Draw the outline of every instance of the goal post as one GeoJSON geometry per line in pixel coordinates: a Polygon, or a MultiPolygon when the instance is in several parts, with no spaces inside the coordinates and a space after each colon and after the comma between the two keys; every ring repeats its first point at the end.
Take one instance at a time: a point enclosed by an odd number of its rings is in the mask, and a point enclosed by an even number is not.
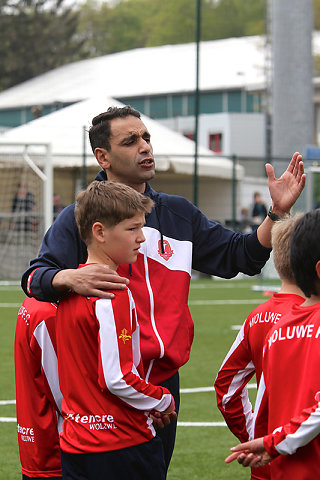
{"type": "Polygon", "coordinates": [[[14,280],[19,281],[23,272],[28,266],[31,259],[35,257],[40,246],[44,233],[51,225],[53,218],[53,168],[50,144],[36,143],[0,143],[0,271],[0,281],[14,280]]]}

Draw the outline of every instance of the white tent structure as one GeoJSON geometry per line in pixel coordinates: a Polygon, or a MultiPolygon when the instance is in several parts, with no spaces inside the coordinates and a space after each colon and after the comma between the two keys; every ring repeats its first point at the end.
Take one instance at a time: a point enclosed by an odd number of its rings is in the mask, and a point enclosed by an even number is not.
{"type": "MultiPolygon", "coordinates": [[[[98,171],[98,165],[89,144],[87,131],[91,123],[92,118],[112,105],[123,105],[112,98],[99,96],[75,104],[7,131],[0,136],[0,152],[5,148],[5,144],[18,142],[19,144],[46,143],[50,145],[55,176],[58,169],[60,173],[60,178],[66,177],[65,169],[76,168],[80,171],[85,156],[86,167],[98,171]]],[[[194,142],[175,132],[161,125],[148,117],[142,116],[143,120],[150,132],[156,163],[157,174],[155,182],[155,187],[160,190],[183,195],[192,200],[192,187],[194,168],[194,155],[195,147],[194,142]]],[[[209,150],[199,146],[198,151],[198,174],[201,187],[199,206],[210,216],[221,220],[231,217],[232,179],[235,172],[238,181],[243,177],[243,170],[241,166],[237,166],[235,171],[232,163],[229,159],[217,156],[209,150]],[[223,203],[220,198],[225,198],[223,203]]],[[[67,196],[67,203],[74,201],[67,196]]]]}

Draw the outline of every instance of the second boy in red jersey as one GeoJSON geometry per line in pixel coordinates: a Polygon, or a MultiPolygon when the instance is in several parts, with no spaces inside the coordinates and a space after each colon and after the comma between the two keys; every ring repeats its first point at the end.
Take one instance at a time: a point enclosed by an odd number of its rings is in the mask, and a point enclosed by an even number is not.
{"type": "MultiPolygon", "coordinates": [[[[215,382],[215,387],[218,406],[230,429],[241,442],[266,434],[268,430],[268,418],[267,411],[260,410],[259,422],[254,425],[252,406],[248,395],[247,384],[255,372],[258,387],[262,372],[262,357],[265,338],[270,329],[281,320],[282,316],[294,305],[303,303],[304,299],[303,292],[296,286],[293,272],[290,263],[290,236],[297,217],[277,221],[274,225],[272,231],[273,261],[282,282],[280,291],[273,294],[271,298],[254,309],[249,315],[243,325],[236,339],[228,353],[220,369],[215,382]]],[[[251,474],[252,480],[261,480],[270,478],[269,466],[262,469],[254,469],[251,474]]]]}
{"type": "Polygon", "coordinates": [[[272,480],[318,480],[320,476],[319,458],[320,454],[319,398],[320,400],[318,368],[320,360],[319,348],[320,330],[320,210],[315,210],[305,214],[296,224],[292,233],[290,245],[290,258],[297,285],[301,288],[307,298],[303,304],[294,306],[285,316],[280,324],[275,326],[269,333],[264,346],[263,375],[258,394],[266,399],[269,413],[268,420],[269,435],[232,448],[233,454],[226,459],[227,464],[237,458],[240,464],[253,467],[264,465],[273,458],[270,467],[272,480]]]}

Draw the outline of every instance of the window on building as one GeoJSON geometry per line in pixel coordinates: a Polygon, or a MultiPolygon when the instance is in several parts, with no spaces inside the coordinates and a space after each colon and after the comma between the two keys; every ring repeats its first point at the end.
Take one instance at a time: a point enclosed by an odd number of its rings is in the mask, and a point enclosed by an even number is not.
{"type": "Polygon", "coordinates": [[[242,100],[241,91],[229,91],[228,94],[228,112],[238,113],[242,111],[242,100]]]}
{"type": "Polygon", "coordinates": [[[150,116],[153,118],[168,118],[167,96],[160,96],[156,97],[150,97],[150,116]]]}
{"type": "Polygon", "coordinates": [[[182,95],[176,95],[172,96],[172,116],[175,117],[181,115],[183,115],[183,100],[182,95]]]}
{"type": "Polygon", "coordinates": [[[209,134],[209,149],[216,153],[221,153],[223,149],[223,147],[222,143],[223,137],[222,133],[211,133],[213,134],[209,134]]]}
{"type": "Polygon", "coordinates": [[[140,113],[147,114],[145,107],[145,98],[143,97],[135,97],[137,98],[131,97],[118,97],[117,99],[125,105],[129,105],[131,106],[140,112],[140,113]]]}
{"type": "Polygon", "coordinates": [[[223,111],[223,96],[222,92],[218,92],[216,93],[202,93],[200,97],[200,113],[202,114],[219,113],[223,111]]]}

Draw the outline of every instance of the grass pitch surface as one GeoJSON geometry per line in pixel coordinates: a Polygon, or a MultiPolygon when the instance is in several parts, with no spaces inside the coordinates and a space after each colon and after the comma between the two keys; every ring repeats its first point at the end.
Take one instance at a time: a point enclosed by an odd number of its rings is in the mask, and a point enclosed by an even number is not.
{"type": "MultiPolygon", "coordinates": [[[[189,299],[190,308],[195,326],[195,337],[189,362],[180,371],[181,393],[181,404],[176,445],[167,480],[229,480],[233,478],[239,480],[250,478],[250,471],[241,467],[236,463],[225,466],[224,459],[229,454],[229,448],[238,442],[223,423],[223,419],[216,406],[215,392],[211,390],[217,372],[237,333],[239,327],[253,308],[268,298],[260,291],[254,291],[251,286],[259,284],[259,278],[248,280],[218,280],[206,279],[192,280],[189,299]]],[[[14,333],[17,314],[24,295],[19,287],[8,287],[0,286],[0,324],[1,328],[0,349],[0,370],[1,374],[0,405],[0,447],[1,451],[0,480],[16,480],[21,478],[17,442],[15,416],[15,394],[13,352],[14,333]]],[[[254,398],[254,388],[250,392],[254,398]]]]}

